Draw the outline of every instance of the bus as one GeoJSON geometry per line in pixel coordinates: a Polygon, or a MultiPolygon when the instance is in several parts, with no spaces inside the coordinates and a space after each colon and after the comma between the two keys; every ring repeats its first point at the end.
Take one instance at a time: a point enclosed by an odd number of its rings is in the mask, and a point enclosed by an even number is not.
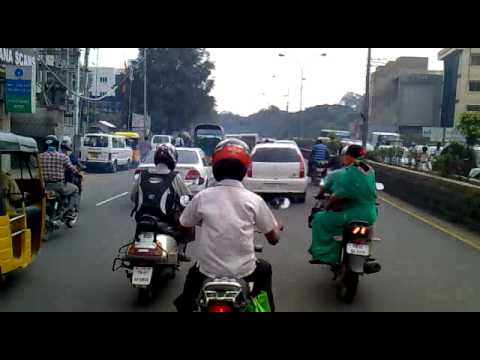
{"type": "Polygon", "coordinates": [[[195,127],[194,132],[194,137],[193,141],[195,147],[201,148],[208,158],[212,158],[211,157],[217,144],[225,138],[225,133],[223,127],[219,125],[213,124],[200,124],[195,127]]]}

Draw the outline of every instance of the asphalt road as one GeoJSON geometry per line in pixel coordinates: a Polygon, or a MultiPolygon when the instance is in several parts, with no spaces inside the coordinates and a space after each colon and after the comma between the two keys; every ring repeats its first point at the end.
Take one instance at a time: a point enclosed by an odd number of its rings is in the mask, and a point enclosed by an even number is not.
{"type": "MultiPolygon", "coordinates": [[[[382,263],[383,269],[380,273],[362,277],[356,299],[352,305],[339,304],[336,299],[328,267],[309,265],[307,250],[311,236],[306,221],[312,201],[311,195],[305,204],[292,204],[291,209],[275,212],[285,226],[281,243],[274,248],[260,240],[266,246],[262,256],[272,263],[274,271],[274,291],[278,311],[480,311],[480,252],[385,203],[380,206],[380,217],[375,231],[384,241],[376,244],[374,256],[382,263]]],[[[168,283],[150,304],[140,304],[137,299],[137,291],[130,286],[123,272],[112,273],[111,265],[118,248],[130,240],[134,230],[134,222],[129,216],[132,205],[127,194],[102,204],[98,204],[112,197],[130,191],[133,176],[130,170],[114,174],[87,174],[82,202],[80,220],[76,227],[59,231],[43,246],[37,259],[30,267],[13,273],[5,288],[0,290],[0,311],[174,311],[172,301],[181,290],[188,264],[183,266],[176,278],[168,283]]],[[[196,246],[193,242],[189,247],[188,253],[195,258],[196,246]]]]}

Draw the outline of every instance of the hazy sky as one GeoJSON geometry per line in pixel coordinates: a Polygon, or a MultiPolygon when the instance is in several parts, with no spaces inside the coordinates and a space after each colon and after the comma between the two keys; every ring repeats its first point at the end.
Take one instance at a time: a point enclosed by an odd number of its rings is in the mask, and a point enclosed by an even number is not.
{"type": "MultiPolygon", "coordinates": [[[[216,68],[214,72],[215,86],[213,94],[217,100],[217,111],[230,111],[243,115],[248,115],[271,105],[275,105],[283,109],[287,107],[287,94],[289,94],[289,111],[298,111],[300,104],[300,76],[302,66],[304,75],[303,90],[303,108],[324,104],[336,104],[347,91],[364,93],[367,49],[361,48],[209,48],[211,59],[215,64],[216,68]],[[283,53],[285,57],[279,57],[278,53],[283,53]]],[[[394,60],[401,56],[420,56],[429,58],[429,69],[434,70],[443,70],[443,62],[437,60],[437,55],[441,48],[373,48],[372,55],[373,59],[394,60]]],[[[100,48],[99,53],[99,66],[107,66],[123,68],[124,61],[136,57],[138,50],[134,48],[100,48]]],[[[95,49],[91,53],[91,65],[96,64],[97,56],[95,49]]]]}

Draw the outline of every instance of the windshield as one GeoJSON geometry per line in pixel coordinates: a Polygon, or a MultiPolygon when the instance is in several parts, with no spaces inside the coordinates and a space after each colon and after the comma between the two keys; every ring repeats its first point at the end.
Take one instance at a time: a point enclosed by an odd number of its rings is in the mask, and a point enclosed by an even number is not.
{"type": "Polygon", "coordinates": [[[99,136],[95,135],[97,136],[86,136],[84,140],[84,146],[91,147],[96,147],[103,148],[108,147],[108,141],[109,137],[105,136],[99,136]]]}
{"type": "Polygon", "coordinates": [[[180,164],[195,164],[199,163],[198,154],[194,151],[182,150],[178,150],[178,159],[177,163],[180,164]]]}
{"type": "Polygon", "coordinates": [[[152,141],[154,144],[158,144],[169,143],[170,142],[170,138],[167,136],[159,135],[155,135],[152,140],[152,141]]]}
{"type": "Polygon", "coordinates": [[[219,129],[201,129],[201,128],[196,130],[196,135],[200,137],[221,137],[223,136],[223,132],[219,129]]]}
{"type": "Polygon", "coordinates": [[[256,149],[252,157],[252,162],[265,162],[282,163],[286,163],[299,162],[300,157],[296,150],[289,148],[283,148],[277,147],[279,148],[260,148],[256,149]]]}

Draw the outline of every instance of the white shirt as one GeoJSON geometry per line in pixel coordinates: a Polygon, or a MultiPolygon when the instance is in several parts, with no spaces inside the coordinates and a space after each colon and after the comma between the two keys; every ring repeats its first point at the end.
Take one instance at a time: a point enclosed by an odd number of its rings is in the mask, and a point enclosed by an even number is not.
{"type": "Polygon", "coordinates": [[[209,277],[222,276],[241,278],[248,276],[256,269],[256,258],[254,248],[254,233],[255,229],[265,234],[273,230],[276,223],[274,216],[263,199],[259,196],[244,188],[241,182],[234,180],[223,180],[215,186],[204,190],[197,194],[183,212],[179,222],[185,227],[201,226],[196,228],[196,239],[199,243],[198,263],[200,272],[209,277]]]}

